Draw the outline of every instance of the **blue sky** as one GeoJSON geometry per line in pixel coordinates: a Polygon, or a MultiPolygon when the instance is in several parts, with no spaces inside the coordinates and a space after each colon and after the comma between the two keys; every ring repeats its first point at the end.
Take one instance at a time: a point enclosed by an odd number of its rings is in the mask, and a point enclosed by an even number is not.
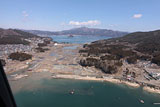
{"type": "Polygon", "coordinates": [[[137,31],[148,31],[153,30],[160,29],[160,0],[0,0],[0,28],[10,28],[31,29],[48,30],[53,31],[73,28],[76,27],[86,26],[87,27],[100,28],[132,32],[137,31]]]}

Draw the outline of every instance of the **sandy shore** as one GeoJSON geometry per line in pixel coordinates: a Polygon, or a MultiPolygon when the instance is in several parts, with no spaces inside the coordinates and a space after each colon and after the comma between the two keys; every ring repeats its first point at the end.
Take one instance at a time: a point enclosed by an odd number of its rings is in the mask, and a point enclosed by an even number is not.
{"type": "Polygon", "coordinates": [[[104,80],[109,82],[116,83],[120,83],[133,87],[137,88],[141,86],[139,84],[126,81],[118,80],[120,79],[108,78],[110,79],[106,79],[104,80]]]}
{"type": "Polygon", "coordinates": [[[146,86],[142,88],[144,89],[143,90],[147,91],[148,92],[160,94],[160,90],[156,89],[146,86]]]}
{"type": "Polygon", "coordinates": [[[137,88],[141,86],[139,84],[126,81],[121,82],[129,86],[136,87],[137,87],[137,88]]]}
{"type": "Polygon", "coordinates": [[[104,81],[118,84],[119,83],[120,83],[133,87],[137,88],[141,86],[140,85],[136,83],[132,83],[127,81],[124,81],[117,79],[112,78],[114,77],[102,78],[91,77],[85,76],[85,77],[77,75],[65,75],[61,74],[61,75],[52,76],[55,78],[61,78],[72,79],[85,80],[99,81],[104,81]]]}

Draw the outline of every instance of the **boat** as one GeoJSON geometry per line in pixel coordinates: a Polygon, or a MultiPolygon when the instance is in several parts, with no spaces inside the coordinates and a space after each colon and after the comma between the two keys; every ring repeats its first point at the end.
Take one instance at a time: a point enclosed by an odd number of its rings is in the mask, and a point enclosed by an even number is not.
{"type": "Polygon", "coordinates": [[[140,100],[141,103],[144,104],[144,100],[140,100]]]}
{"type": "Polygon", "coordinates": [[[160,105],[160,103],[152,103],[155,105],[160,105]]]}
{"type": "Polygon", "coordinates": [[[70,94],[73,95],[75,93],[73,89],[71,92],[70,90],[70,94]]]}

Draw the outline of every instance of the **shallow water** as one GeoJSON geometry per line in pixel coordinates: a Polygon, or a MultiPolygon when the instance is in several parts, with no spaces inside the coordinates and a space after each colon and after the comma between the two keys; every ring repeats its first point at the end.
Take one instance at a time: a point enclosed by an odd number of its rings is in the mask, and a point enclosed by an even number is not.
{"type": "Polygon", "coordinates": [[[68,46],[63,48],[63,49],[67,49],[72,50],[76,49],[78,46],[74,45],[75,46],[68,46]]]}

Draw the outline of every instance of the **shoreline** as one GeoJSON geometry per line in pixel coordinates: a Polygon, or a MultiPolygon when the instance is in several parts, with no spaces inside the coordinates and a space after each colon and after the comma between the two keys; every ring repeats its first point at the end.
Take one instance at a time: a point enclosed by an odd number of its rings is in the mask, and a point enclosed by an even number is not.
{"type": "Polygon", "coordinates": [[[85,77],[77,75],[67,75],[59,74],[55,76],[52,76],[52,78],[59,79],[69,79],[82,80],[97,81],[101,81],[108,82],[116,84],[125,84],[123,85],[129,86],[135,88],[144,87],[142,88],[144,92],[145,91],[146,91],[150,93],[154,93],[160,95],[160,90],[158,89],[152,88],[148,86],[143,86],[137,83],[133,83],[131,82],[118,79],[112,77],[104,78],[106,79],[102,78],[90,77],[87,76],[85,77]]]}
{"type": "Polygon", "coordinates": [[[89,77],[87,76],[85,77],[77,75],[64,75],[60,74],[62,75],[59,74],[55,76],[52,76],[52,78],[61,79],[71,79],[82,80],[97,81],[102,81],[118,84],[119,83],[124,84],[128,86],[136,88],[140,87],[140,85],[136,83],[132,83],[127,81],[116,79],[112,77],[103,78],[89,77]]]}
{"type": "MultiPolygon", "coordinates": [[[[142,87],[143,91],[149,92],[150,93],[154,93],[160,95],[160,90],[158,89],[153,88],[148,86],[144,86],[134,82],[134,83],[127,81],[118,79],[110,76],[110,77],[103,78],[99,78],[86,76],[75,75],[61,74],[57,74],[55,75],[51,75],[51,78],[56,79],[70,79],[77,80],[92,81],[96,81],[105,82],[109,82],[115,84],[122,84],[133,88],[137,88],[142,87]]],[[[30,75],[16,75],[18,76],[17,79],[15,75],[16,80],[15,78],[15,80],[9,80],[12,81],[16,81],[25,77],[26,78],[30,77],[28,76],[30,75]]]]}
{"type": "Polygon", "coordinates": [[[155,93],[160,95],[160,90],[158,89],[152,88],[148,86],[144,86],[143,89],[143,90],[151,93],[155,93]]]}
{"type": "Polygon", "coordinates": [[[59,74],[55,76],[52,76],[52,78],[61,79],[71,79],[82,80],[97,81],[101,81],[108,82],[116,84],[123,84],[134,88],[138,88],[142,86],[144,91],[148,91],[147,92],[160,94],[160,90],[158,89],[152,88],[148,86],[143,86],[137,83],[133,83],[131,82],[118,79],[112,77],[108,77],[104,79],[104,78],[89,77],[87,76],[85,77],[77,75],[67,75],[59,74]]]}

